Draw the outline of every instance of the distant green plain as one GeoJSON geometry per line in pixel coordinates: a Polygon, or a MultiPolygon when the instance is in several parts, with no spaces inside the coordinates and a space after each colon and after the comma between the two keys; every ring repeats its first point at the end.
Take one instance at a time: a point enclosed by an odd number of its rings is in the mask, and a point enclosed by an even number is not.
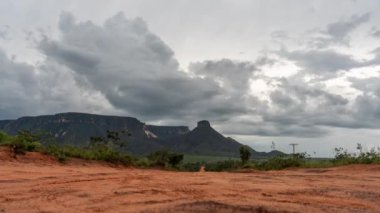
{"type": "Polygon", "coordinates": [[[215,156],[197,155],[184,155],[184,159],[183,162],[186,163],[190,163],[203,162],[208,163],[221,161],[230,160],[240,160],[240,158],[236,157],[231,157],[219,156],[215,156]]]}

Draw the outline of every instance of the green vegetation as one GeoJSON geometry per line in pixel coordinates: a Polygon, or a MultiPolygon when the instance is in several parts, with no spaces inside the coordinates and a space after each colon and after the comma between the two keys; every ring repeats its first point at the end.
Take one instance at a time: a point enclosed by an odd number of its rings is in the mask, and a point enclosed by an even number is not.
{"type": "Polygon", "coordinates": [[[217,156],[199,155],[189,155],[185,154],[184,156],[183,163],[185,164],[190,163],[199,163],[197,162],[206,163],[211,163],[221,161],[231,160],[235,160],[237,161],[241,158],[235,157],[217,156]]]}
{"type": "Polygon", "coordinates": [[[188,163],[183,163],[180,168],[181,171],[196,172],[198,172],[203,164],[204,165],[206,164],[199,162],[186,162],[188,163]]]}
{"type": "Polygon", "coordinates": [[[183,171],[189,171],[194,172],[199,170],[201,166],[205,166],[206,171],[232,171],[240,169],[275,170],[290,168],[324,168],[352,164],[367,164],[380,163],[380,148],[373,148],[365,153],[361,144],[357,144],[358,154],[353,154],[342,148],[335,148],[335,157],[332,159],[324,159],[320,160],[312,159],[305,153],[300,153],[292,155],[286,155],[265,160],[250,160],[250,150],[244,146],[240,148],[240,162],[238,158],[211,156],[205,156],[185,155],[163,150],[157,151],[145,157],[138,158],[116,151],[118,147],[124,146],[125,142],[120,141],[120,133],[107,131],[107,137],[92,137],[88,147],[61,146],[48,140],[49,138],[33,132],[24,130],[18,132],[15,136],[11,136],[5,133],[0,131],[0,146],[8,146],[14,158],[27,152],[39,152],[56,157],[61,162],[65,162],[70,158],[78,158],[88,160],[102,161],[130,166],[145,167],[158,167],[183,171]]]}
{"type": "Polygon", "coordinates": [[[155,166],[166,167],[171,166],[169,167],[175,168],[180,164],[183,159],[183,155],[181,154],[174,153],[164,150],[160,150],[162,151],[159,151],[152,153],[147,157],[150,162],[150,165],[155,166]]]}
{"type": "Polygon", "coordinates": [[[9,146],[12,153],[15,158],[19,155],[27,152],[31,152],[36,151],[46,154],[54,156],[61,162],[65,162],[69,157],[74,157],[83,159],[88,160],[93,160],[104,161],[114,163],[120,163],[126,165],[133,165],[135,161],[133,157],[119,152],[114,149],[115,146],[123,143],[119,143],[120,138],[116,137],[114,132],[107,132],[107,138],[98,138],[94,140],[95,142],[88,147],[84,148],[75,147],[71,146],[61,146],[55,143],[51,143],[43,146],[42,138],[46,138],[48,137],[43,137],[39,134],[36,134],[29,131],[19,131],[16,136],[12,136],[5,134],[7,133],[0,132],[0,145],[9,146]]]}
{"type": "Polygon", "coordinates": [[[251,153],[248,146],[244,145],[240,147],[239,151],[240,153],[240,157],[243,165],[247,163],[251,155],[251,153]]]}
{"type": "Polygon", "coordinates": [[[3,145],[9,145],[14,156],[18,155],[19,154],[24,154],[29,151],[37,151],[42,149],[42,145],[39,141],[39,135],[31,133],[30,131],[19,131],[17,135],[15,136],[10,136],[2,132],[0,132],[0,144],[3,145]]]}
{"type": "Polygon", "coordinates": [[[218,172],[223,171],[231,171],[236,170],[242,168],[242,164],[240,161],[230,160],[225,160],[227,161],[222,161],[213,163],[209,163],[205,165],[205,170],[208,171],[214,171],[218,172]]]}
{"type": "MultiPolygon", "coordinates": [[[[149,155],[148,157],[139,159],[135,157],[117,151],[117,148],[121,147],[126,144],[120,140],[120,133],[111,131],[107,131],[107,137],[91,137],[89,146],[85,147],[77,147],[66,145],[63,146],[51,141],[49,137],[27,131],[20,131],[15,136],[11,136],[3,132],[0,132],[0,145],[9,147],[14,158],[27,152],[39,152],[56,157],[61,162],[65,162],[71,157],[80,159],[102,161],[130,166],[137,166],[146,167],[157,166],[167,168],[177,168],[183,159],[183,155],[166,151],[158,151],[149,155]],[[45,140],[50,140],[49,143],[45,140]]],[[[123,134],[127,132],[122,132],[123,134]]]]}
{"type": "MultiPolygon", "coordinates": [[[[66,145],[62,146],[55,143],[54,142],[46,143],[47,145],[43,147],[40,151],[45,154],[48,154],[56,157],[60,162],[65,162],[69,157],[82,158],[80,159],[91,160],[104,161],[112,163],[118,163],[126,165],[132,165],[134,161],[133,157],[121,153],[115,150],[116,148],[122,146],[123,142],[120,141],[120,137],[118,132],[107,131],[107,137],[91,137],[90,140],[91,141],[89,146],[84,148],[75,147],[66,145]]],[[[43,138],[38,138],[41,140],[43,138]]]]}
{"type": "Polygon", "coordinates": [[[306,162],[306,157],[307,157],[306,153],[300,153],[298,154],[292,155],[279,157],[275,157],[258,163],[254,165],[254,168],[261,170],[277,170],[294,167],[302,167],[306,162]]]}
{"type": "Polygon", "coordinates": [[[333,163],[342,165],[353,164],[363,164],[380,163],[380,149],[378,146],[377,150],[374,148],[367,152],[363,152],[361,144],[357,144],[357,149],[359,150],[359,154],[352,154],[348,153],[346,149],[340,148],[335,148],[335,152],[336,154],[333,163]]]}
{"type": "Polygon", "coordinates": [[[66,161],[70,157],[78,158],[87,160],[91,160],[104,161],[112,163],[118,163],[126,165],[134,165],[135,159],[134,157],[118,152],[108,147],[97,147],[81,148],[70,146],[59,146],[54,144],[52,145],[48,145],[45,149],[44,147],[43,153],[51,155],[57,157],[58,160],[62,162],[66,161]]]}
{"type": "Polygon", "coordinates": [[[369,164],[380,163],[380,148],[377,148],[377,150],[374,148],[367,152],[363,152],[361,144],[358,144],[357,149],[359,150],[359,154],[352,153],[348,153],[348,151],[342,148],[335,148],[335,157],[332,159],[328,159],[318,160],[312,159],[305,153],[299,153],[294,155],[272,158],[268,160],[255,164],[254,168],[262,170],[270,170],[283,169],[292,167],[307,168],[324,168],[338,166],[353,164],[369,164]]]}
{"type": "MultiPolygon", "coordinates": [[[[332,159],[311,159],[307,153],[299,153],[292,155],[286,155],[278,157],[271,158],[266,160],[255,161],[251,161],[241,162],[236,159],[234,160],[224,160],[208,162],[189,162],[182,165],[181,169],[185,171],[199,171],[200,165],[205,165],[206,171],[232,171],[240,169],[272,170],[279,170],[289,168],[323,168],[346,165],[353,164],[367,164],[380,163],[380,147],[376,150],[374,148],[367,152],[360,150],[359,154],[351,154],[342,148],[335,148],[335,157],[332,159]]],[[[361,148],[361,145],[358,145],[358,148],[361,148]]]]}

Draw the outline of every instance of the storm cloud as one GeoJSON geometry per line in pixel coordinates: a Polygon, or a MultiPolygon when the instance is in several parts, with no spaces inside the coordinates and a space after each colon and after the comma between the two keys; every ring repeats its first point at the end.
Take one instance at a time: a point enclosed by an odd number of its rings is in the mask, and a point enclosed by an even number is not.
{"type": "Polygon", "coordinates": [[[102,110],[106,112],[110,112],[110,104],[98,93],[87,89],[77,84],[69,70],[65,70],[61,66],[50,61],[46,61],[42,65],[34,66],[24,63],[16,62],[10,59],[2,52],[0,52],[0,100],[0,116],[4,119],[30,115],[36,115],[49,113],[53,113],[61,111],[75,111],[80,110],[92,112],[102,110]]]}
{"type": "Polygon", "coordinates": [[[368,13],[364,13],[366,14],[358,15],[354,15],[352,16],[347,20],[336,22],[328,25],[325,33],[331,37],[332,41],[337,42],[343,43],[345,42],[347,43],[349,39],[348,37],[350,32],[351,32],[357,28],[364,23],[368,22],[370,18],[370,14],[368,13]]]}
{"type": "Polygon", "coordinates": [[[335,72],[343,70],[349,70],[353,68],[362,66],[363,64],[353,59],[352,56],[331,50],[326,50],[322,51],[318,50],[310,50],[290,51],[283,50],[278,54],[294,62],[300,67],[306,71],[319,75],[323,75],[323,74],[335,72]]]}
{"type": "Polygon", "coordinates": [[[121,12],[110,18],[101,26],[95,24],[91,22],[76,22],[74,17],[68,13],[63,13],[60,18],[59,27],[62,34],[62,40],[51,40],[46,38],[40,42],[39,49],[51,60],[62,65],[73,73],[78,84],[88,84],[90,88],[99,92],[115,107],[143,119],[151,120],[174,116],[178,119],[188,116],[192,116],[196,118],[206,117],[219,119],[223,117],[243,112],[246,106],[242,104],[236,106],[235,101],[243,101],[232,92],[238,84],[248,86],[249,75],[254,68],[252,65],[228,60],[223,60],[212,63],[208,62],[193,64],[190,70],[194,76],[179,69],[178,63],[172,50],[157,36],[150,32],[145,22],[140,19],[127,19],[121,12]],[[218,85],[218,79],[230,85],[218,85]],[[231,79],[234,75],[238,79],[231,79]],[[202,75],[208,76],[203,79],[202,75]]]}
{"type": "Polygon", "coordinates": [[[320,48],[327,48],[332,45],[337,46],[350,46],[350,37],[353,32],[362,25],[369,21],[371,17],[370,13],[366,13],[362,14],[356,14],[351,16],[351,17],[328,24],[325,29],[321,30],[317,30],[316,35],[310,35],[314,38],[309,42],[314,46],[320,48]]]}

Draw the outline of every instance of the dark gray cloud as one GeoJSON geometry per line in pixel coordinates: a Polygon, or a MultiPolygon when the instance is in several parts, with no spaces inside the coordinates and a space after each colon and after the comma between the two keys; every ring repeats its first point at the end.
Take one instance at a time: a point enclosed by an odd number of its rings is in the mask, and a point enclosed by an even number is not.
{"type": "Polygon", "coordinates": [[[205,77],[217,80],[219,82],[224,86],[222,87],[228,87],[229,90],[237,90],[237,92],[246,92],[249,86],[249,80],[252,76],[256,68],[254,64],[250,62],[246,61],[234,61],[230,59],[223,59],[219,60],[208,60],[200,62],[190,63],[189,70],[197,75],[205,76],[205,77]]]}
{"type": "Polygon", "coordinates": [[[378,47],[376,48],[370,52],[373,56],[373,58],[372,59],[365,62],[364,65],[367,66],[376,66],[380,64],[380,47],[378,47]]]}
{"type": "Polygon", "coordinates": [[[361,15],[352,15],[349,19],[336,22],[327,25],[326,29],[321,31],[317,34],[313,36],[313,40],[309,41],[312,45],[320,48],[324,48],[333,45],[339,45],[350,46],[350,34],[355,30],[361,25],[369,21],[371,16],[369,12],[361,15]]]}
{"type": "Polygon", "coordinates": [[[380,38],[380,31],[377,27],[373,27],[370,32],[369,34],[374,37],[376,38],[380,38]]]}
{"type": "Polygon", "coordinates": [[[0,38],[5,40],[9,40],[10,39],[8,33],[10,32],[8,32],[10,28],[8,25],[4,25],[6,26],[0,26],[0,38]]]}
{"type": "Polygon", "coordinates": [[[304,50],[288,51],[283,49],[277,53],[283,57],[294,62],[305,71],[318,75],[322,75],[330,73],[336,73],[337,71],[344,70],[346,71],[358,67],[363,66],[363,63],[355,60],[352,56],[334,51],[335,50],[304,50]]]}
{"type": "Polygon", "coordinates": [[[356,126],[354,127],[361,128],[380,128],[380,86],[379,81],[380,83],[380,77],[373,77],[369,78],[362,79],[354,78],[350,78],[350,82],[352,83],[352,87],[357,89],[363,93],[357,97],[354,103],[355,114],[353,115],[356,122],[356,126]]]}
{"type": "Polygon", "coordinates": [[[271,81],[277,81],[276,88],[269,95],[269,100],[265,101],[257,101],[251,104],[256,107],[249,116],[243,116],[239,118],[234,118],[229,121],[228,125],[222,125],[221,127],[226,133],[248,135],[277,136],[310,137],[320,137],[330,133],[327,127],[347,127],[351,128],[354,122],[353,113],[349,107],[349,100],[342,96],[330,93],[324,90],[324,88],[319,86],[312,86],[305,82],[297,80],[292,77],[291,78],[269,79],[271,81]]]}
{"type": "Polygon", "coordinates": [[[37,67],[24,63],[17,62],[10,60],[1,50],[0,52],[0,106],[0,116],[2,119],[9,118],[16,118],[20,116],[44,114],[49,113],[54,113],[62,111],[81,111],[95,112],[100,109],[107,111],[103,105],[106,104],[106,100],[102,99],[100,95],[96,94],[92,91],[86,90],[77,85],[70,72],[66,70],[62,70],[62,67],[52,62],[47,61],[43,64],[37,67]]]}
{"type": "Polygon", "coordinates": [[[91,22],[76,22],[72,14],[62,13],[59,24],[63,39],[57,40],[44,39],[39,46],[41,50],[49,59],[61,64],[74,73],[79,84],[87,84],[90,88],[102,93],[113,106],[141,119],[153,121],[158,119],[173,118],[180,120],[193,116],[192,120],[204,118],[219,120],[237,113],[245,111],[246,106],[236,102],[241,102],[244,91],[239,90],[241,94],[233,93],[237,86],[247,85],[248,79],[254,69],[253,65],[246,62],[235,62],[227,59],[218,61],[193,64],[189,71],[196,75],[192,76],[180,70],[172,50],[157,36],[150,32],[145,22],[140,19],[127,19],[120,13],[109,19],[101,27],[91,22]],[[226,85],[220,85],[218,80],[223,81],[226,85]],[[197,77],[204,74],[206,78],[197,77]]]}
{"type": "Polygon", "coordinates": [[[347,38],[350,32],[354,30],[362,24],[368,22],[370,18],[370,14],[368,13],[364,13],[366,14],[358,15],[353,15],[349,20],[337,22],[328,25],[327,28],[326,33],[332,37],[335,41],[339,42],[343,41],[347,41],[347,38]]]}
{"type": "MultiPolygon", "coordinates": [[[[345,118],[339,116],[346,112],[349,101],[342,96],[329,93],[321,88],[313,87],[305,83],[301,84],[295,84],[286,79],[282,79],[280,86],[270,94],[271,107],[267,110],[261,112],[264,121],[274,123],[282,128],[289,126],[309,127],[308,133],[315,131],[315,135],[322,133],[320,127],[321,126],[330,126],[332,122],[339,120],[344,123],[345,118]]],[[[343,124],[337,124],[335,126],[345,125],[343,124]]]]}
{"type": "Polygon", "coordinates": [[[286,126],[275,122],[272,123],[267,121],[263,122],[249,122],[238,121],[234,122],[230,122],[229,126],[225,125],[220,127],[222,131],[226,134],[241,135],[255,135],[273,137],[285,137],[290,136],[294,137],[307,138],[322,137],[330,133],[329,131],[324,128],[318,126],[304,125],[300,125],[296,124],[294,125],[290,124],[286,126]]]}
{"type": "Polygon", "coordinates": [[[246,119],[231,121],[228,126],[222,126],[223,131],[232,134],[274,136],[315,137],[319,137],[324,136],[330,133],[332,127],[358,129],[363,128],[372,129],[376,129],[380,128],[380,87],[378,84],[380,78],[371,78],[369,79],[351,79],[355,87],[364,93],[356,97],[352,103],[347,99],[342,96],[330,93],[320,88],[314,88],[308,85],[295,85],[287,80],[283,79],[277,89],[270,93],[270,101],[256,103],[262,105],[256,107],[257,111],[255,113],[261,117],[248,122],[246,119]]]}
{"type": "Polygon", "coordinates": [[[264,135],[268,134],[277,135],[290,135],[302,137],[317,137],[325,135],[329,133],[327,127],[349,128],[356,129],[361,128],[376,129],[380,128],[380,77],[373,77],[364,79],[350,78],[352,87],[363,93],[351,101],[340,95],[330,93],[322,86],[312,86],[304,82],[295,81],[291,78],[285,79],[280,79],[280,83],[276,89],[270,93],[270,102],[261,102],[262,106],[257,108],[257,114],[262,116],[259,122],[247,122],[247,127],[242,129],[242,134],[249,134],[248,128],[255,134],[264,135]]]}
{"type": "Polygon", "coordinates": [[[352,87],[359,90],[360,91],[364,94],[372,94],[376,96],[380,96],[380,78],[378,77],[373,77],[361,79],[357,78],[350,77],[352,78],[349,78],[352,87]]]}
{"type": "Polygon", "coordinates": [[[356,111],[354,115],[355,123],[354,128],[368,128],[379,129],[380,127],[380,96],[366,93],[362,95],[361,95],[356,99],[355,103],[355,107],[356,111]]]}
{"type": "Polygon", "coordinates": [[[21,113],[25,113],[28,111],[28,107],[34,103],[33,99],[39,98],[35,95],[38,94],[38,82],[36,81],[36,77],[33,67],[24,63],[18,63],[11,61],[1,50],[0,55],[0,100],[2,100],[0,103],[0,117],[4,117],[7,118],[18,115],[21,113]],[[21,103],[23,104],[16,104],[21,103]]]}

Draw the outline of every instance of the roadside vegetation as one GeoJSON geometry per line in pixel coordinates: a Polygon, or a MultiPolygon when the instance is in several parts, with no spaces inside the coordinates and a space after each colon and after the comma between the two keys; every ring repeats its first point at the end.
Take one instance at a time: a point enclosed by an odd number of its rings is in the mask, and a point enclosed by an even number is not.
{"type": "Polygon", "coordinates": [[[187,171],[198,171],[201,165],[205,166],[206,171],[231,171],[243,169],[270,170],[278,170],[290,168],[324,168],[354,164],[371,164],[380,163],[380,148],[372,148],[371,150],[364,152],[361,144],[357,144],[358,153],[350,153],[343,148],[335,148],[335,155],[333,159],[313,159],[306,153],[299,153],[288,155],[279,156],[264,160],[247,160],[251,154],[244,146],[240,149],[240,156],[241,160],[233,159],[225,160],[214,162],[194,162],[186,163],[181,166],[182,170],[187,171]]]}
{"type": "Polygon", "coordinates": [[[112,163],[118,163],[126,165],[132,165],[136,161],[134,157],[116,151],[116,147],[121,146],[119,133],[108,131],[106,138],[101,137],[91,138],[90,146],[81,148],[67,145],[60,145],[55,142],[51,142],[51,138],[45,134],[35,133],[23,130],[18,132],[15,136],[10,136],[3,132],[0,132],[0,145],[4,146],[8,146],[13,157],[17,159],[17,155],[22,155],[28,152],[38,152],[56,157],[61,162],[66,162],[70,157],[79,158],[87,160],[93,160],[104,161],[112,163]],[[45,142],[50,140],[50,143],[45,142]]]}
{"type": "Polygon", "coordinates": [[[106,137],[91,137],[88,147],[77,147],[65,145],[60,145],[44,134],[23,130],[12,136],[0,131],[0,146],[8,146],[11,154],[15,159],[19,155],[23,155],[27,152],[38,152],[56,157],[60,162],[65,163],[71,158],[78,158],[88,160],[101,161],[128,166],[133,166],[143,168],[162,168],[179,171],[188,171],[193,172],[197,171],[204,166],[206,171],[234,171],[244,169],[269,170],[277,170],[289,168],[323,168],[353,164],[369,164],[380,163],[380,148],[363,151],[362,144],[357,144],[358,153],[350,153],[343,148],[335,148],[335,158],[320,160],[313,159],[306,153],[301,153],[279,156],[265,160],[255,161],[251,160],[251,154],[248,147],[244,146],[240,147],[240,158],[211,157],[209,161],[204,161],[205,158],[201,158],[196,156],[190,156],[191,161],[184,161],[184,155],[166,150],[161,150],[150,154],[144,157],[136,157],[117,151],[127,143],[121,140],[121,136],[125,134],[130,135],[128,132],[119,132],[107,131],[106,137]]]}

